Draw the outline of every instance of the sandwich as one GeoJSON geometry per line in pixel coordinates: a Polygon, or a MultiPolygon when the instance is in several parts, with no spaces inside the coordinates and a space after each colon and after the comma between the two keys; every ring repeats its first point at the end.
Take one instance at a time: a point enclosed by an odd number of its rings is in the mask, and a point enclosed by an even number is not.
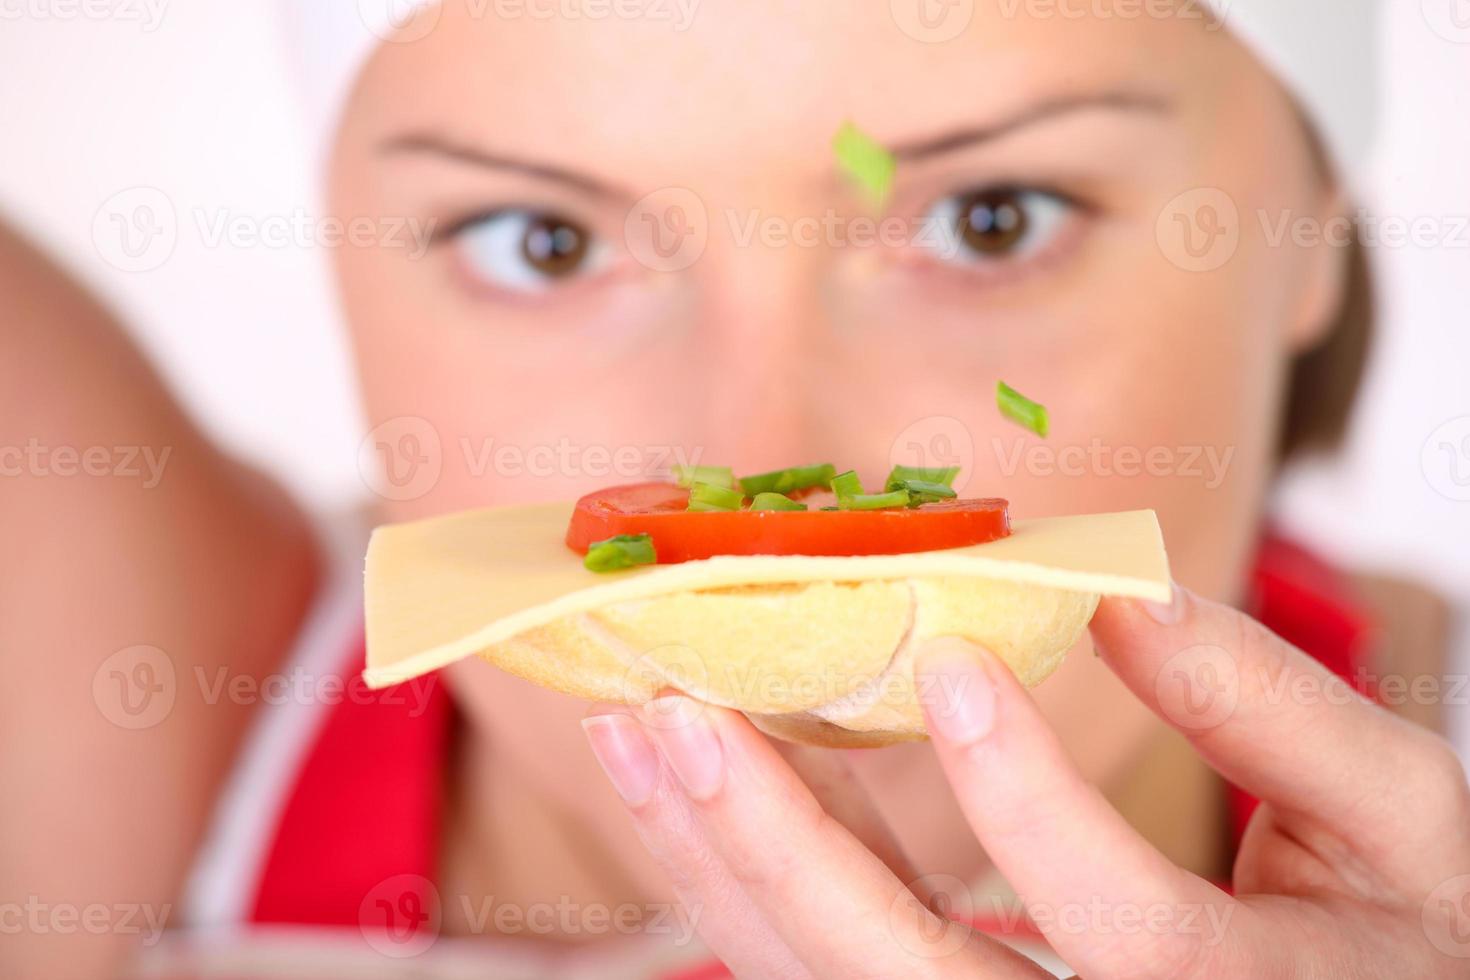
{"type": "Polygon", "coordinates": [[[923,704],[942,705],[951,692],[924,690],[914,678],[914,654],[932,638],[959,636],[991,650],[1029,688],[1047,679],[1079,640],[1103,594],[1169,601],[1171,577],[1158,523],[1153,511],[1013,520],[1005,499],[961,499],[953,488],[958,469],[895,467],[880,488],[864,489],[856,473],[823,463],[738,478],[726,467],[681,468],[672,480],[610,488],[569,503],[483,509],[378,528],[366,558],[366,682],[373,688],[403,682],[468,657],[577,698],[638,705],[671,690],[740,711],[771,736],[822,747],[864,748],[926,738],[923,704]]]}

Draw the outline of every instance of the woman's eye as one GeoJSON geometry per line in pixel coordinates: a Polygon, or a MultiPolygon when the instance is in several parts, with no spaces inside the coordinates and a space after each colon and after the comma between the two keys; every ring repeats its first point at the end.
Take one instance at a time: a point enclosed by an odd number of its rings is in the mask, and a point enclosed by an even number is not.
{"type": "Polygon", "coordinates": [[[573,221],[554,214],[523,209],[514,209],[497,212],[462,226],[455,235],[465,266],[472,275],[492,286],[517,292],[541,292],[576,277],[593,273],[605,262],[609,250],[589,230],[573,221]]]}
{"type": "Polygon", "coordinates": [[[1072,205],[1057,195],[1039,190],[992,188],[951,196],[940,201],[925,216],[924,223],[931,239],[930,248],[946,261],[958,264],[1013,261],[1025,258],[1046,248],[1064,226],[1072,210],[1072,205]]]}

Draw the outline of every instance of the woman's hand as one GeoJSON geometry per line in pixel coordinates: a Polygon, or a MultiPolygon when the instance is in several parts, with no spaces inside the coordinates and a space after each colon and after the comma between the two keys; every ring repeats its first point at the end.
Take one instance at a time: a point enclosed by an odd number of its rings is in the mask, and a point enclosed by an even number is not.
{"type": "MultiPolygon", "coordinates": [[[[975,833],[1057,952],[1084,977],[1449,977],[1470,974],[1470,797],[1461,763],[1442,740],[1380,711],[1311,659],[1239,613],[1177,590],[1171,607],[1105,599],[1091,627],[1106,662],[1151,709],[1187,735],[1216,770],[1265,801],[1248,828],[1235,869],[1235,897],[1173,865],[1136,834],[1079,774],[1011,672],[985,652],[954,640],[932,644],[918,661],[935,748],[975,833]]],[[[878,832],[878,855],[827,810],[769,742],[737,713],[670,696],[643,708],[596,715],[585,722],[593,748],[632,813],[642,839],[698,918],[701,934],[737,975],[754,977],[1045,976],[1033,964],[981,934],[936,915],[904,882],[901,854],[878,832]]],[[[861,838],[873,837],[871,819],[859,817],[861,838]]]]}

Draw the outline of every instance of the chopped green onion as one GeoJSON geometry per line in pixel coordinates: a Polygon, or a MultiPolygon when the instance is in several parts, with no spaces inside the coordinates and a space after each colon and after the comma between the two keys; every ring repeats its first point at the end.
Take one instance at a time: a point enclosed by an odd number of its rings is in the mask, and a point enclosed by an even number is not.
{"type": "Polygon", "coordinates": [[[1003,416],[1044,438],[1049,434],[1049,418],[1045,407],[1025,397],[1002,381],[998,382],[997,393],[998,406],[1003,416]]]}
{"type": "Polygon", "coordinates": [[[837,472],[833,464],[820,464],[812,466],[791,468],[740,478],[739,485],[746,495],[753,496],[763,493],[789,494],[796,491],[818,487],[827,487],[837,472]]]}
{"type": "Polygon", "coordinates": [[[690,488],[689,511],[738,511],[743,504],[744,496],[740,491],[705,483],[696,483],[690,488]]]}
{"type": "Polygon", "coordinates": [[[808,511],[807,505],[796,502],[780,493],[768,492],[755,494],[750,511],[808,511]]]}
{"type": "Polygon", "coordinates": [[[844,503],[845,499],[863,494],[863,489],[859,478],[856,472],[851,470],[832,478],[830,482],[831,489],[838,499],[840,505],[844,503]]]}
{"type": "Polygon", "coordinates": [[[887,202],[897,167],[893,154],[860,130],[852,122],[845,122],[834,137],[833,147],[839,166],[845,175],[862,190],[872,204],[881,208],[887,202]]]}
{"type": "Polygon", "coordinates": [[[886,489],[891,491],[907,483],[916,482],[938,484],[950,488],[960,472],[960,466],[950,467],[930,468],[895,465],[886,480],[886,489]]]}
{"type": "Polygon", "coordinates": [[[657,563],[656,555],[651,536],[647,534],[621,535],[591,544],[584,558],[584,566],[591,571],[601,573],[612,572],[637,566],[657,563]]]}
{"type": "Polygon", "coordinates": [[[726,467],[677,465],[672,469],[677,483],[681,487],[690,488],[696,483],[703,483],[713,486],[734,489],[736,485],[733,469],[726,467]]]}
{"type": "Polygon", "coordinates": [[[841,508],[836,506],[825,506],[819,509],[824,512],[835,512],[841,510],[841,508]]]}
{"type": "Polygon", "coordinates": [[[918,480],[907,480],[895,484],[891,482],[887,487],[888,491],[905,490],[910,496],[910,506],[916,507],[928,503],[932,503],[957,497],[957,492],[947,485],[918,480]]]}
{"type": "Polygon", "coordinates": [[[843,508],[851,510],[873,510],[908,507],[910,503],[910,494],[905,490],[898,490],[889,493],[852,496],[843,501],[843,508]]]}

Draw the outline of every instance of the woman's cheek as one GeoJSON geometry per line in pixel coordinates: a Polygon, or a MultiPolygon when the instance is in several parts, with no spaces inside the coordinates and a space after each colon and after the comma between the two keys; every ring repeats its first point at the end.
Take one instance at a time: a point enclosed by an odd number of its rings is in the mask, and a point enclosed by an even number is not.
{"type": "Polygon", "coordinates": [[[699,452],[697,374],[691,372],[675,301],[634,286],[612,286],[577,297],[499,301],[474,295],[447,260],[406,263],[398,257],[367,251],[343,255],[341,268],[370,427],[385,427],[383,453],[421,449],[435,475],[419,492],[389,496],[384,505],[394,519],[408,519],[472,507],[566,499],[606,485],[648,478],[699,452]]]}
{"type": "Polygon", "coordinates": [[[1126,275],[1102,276],[1084,292],[1092,302],[1074,306],[1075,298],[1018,317],[974,316],[974,326],[1004,339],[993,347],[930,349],[927,370],[906,362],[911,355],[894,348],[880,360],[890,371],[924,372],[925,382],[877,400],[887,408],[870,419],[872,447],[892,447],[896,461],[967,465],[971,475],[965,493],[1008,497],[1018,518],[1152,508],[1159,513],[1178,578],[1201,591],[1222,598],[1236,598],[1250,555],[1272,461],[1283,357],[1272,341],[1283,311],[1247,287],[1245,263],[1212,276],[1194,276],[1141,261],[1130,264],[1126,275]],[[1044,440],[1003,420],[995,408],[994,383],[1004,378],[1048,407],[1052,429],[1044,440]]]}

